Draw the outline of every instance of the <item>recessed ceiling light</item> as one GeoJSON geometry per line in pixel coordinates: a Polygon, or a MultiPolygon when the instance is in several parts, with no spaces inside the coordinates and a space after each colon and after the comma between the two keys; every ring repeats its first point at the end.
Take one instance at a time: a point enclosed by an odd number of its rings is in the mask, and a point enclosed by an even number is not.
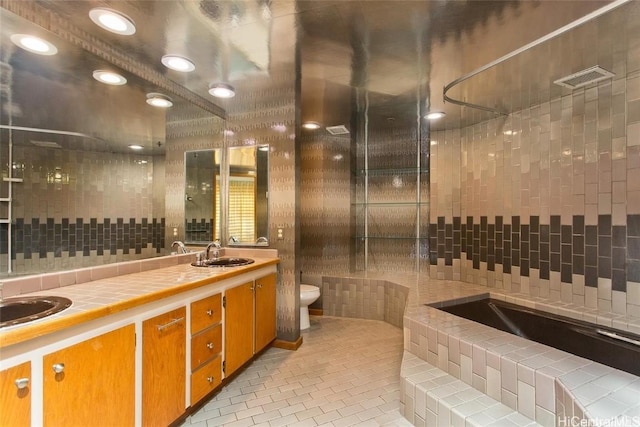
{"type": "Polygon", "coordinates": [[[225,83],[218,83],[210,85],[209,92],[212,96],[220,98],[231,98],[235,96],[235,92],[234,88],[230,85],[225,83]]]}
{"type": "Polygon", "coordinates": [[[140,145],[134,144],[127,146],[131,149],[136,150],[142,150],[144,147],[140,145]]]}
{"type": "Polygon", "coordinates": [[[18,46],[30,52],[37,54],[50,56],[51,55],[55,55],[58,51],[56,47],[51,43],[41,38],[35,36],[24,34],[12,34],[10,37],[11,41],[18,46]]]}
{"type": "Polygon", "coordinates": [[[235,132],[234,131],[229,129],[225,129],[223,133],[224,133],[225,136],[231,136],[235,135],[235,132]]]}
{"type": "Polygon", "coordinates": [[[116,73],[110,71],[102,70],[95,70],[93,73],[93,78],[97,80],[102,83],[112,85],[123,85],[127,83],[126,78],[116,73]]]}
{"type": "Polygon", "coordinates": [[[172,107],[173,103],[171,98],[165,95],[158,93],[147,93],[146,103],[155,107],[166,108],[172,107]]]}
{"type": "Polygon", "coordinates": [[[284,132],[288,129],[287,128],[284,124],[275,124],[274,126],[273,124],[271,128],[275,131],[280,132],[284,132]]]}
{"type": "Polygon", "coordinates": [[[320,128],[321,127],[320,123],[314,121],[311,121],[303,123],[302,127],[306,129],[312,130],[316,130],[320,128]]]}
{"type": "Polygon", "coordinates": [[[519,132],[511,130],[507,130],[502,133],[505,135],[509,135],[507,136],[515,135],[519,132]]]}
{"type": "Polygon", "coordinates": [[[195,70],[195,64],[190,60],[184,57],[176,55],[166,55],[161,58],[161,63],[168,68],[176,71],[183,72],[190,72],[195,70]]]}
{"type": "Polygon", "coordinates": [[[122,35],[133,35],[136,31],[135,25],[132,19],[121,13],[112,9],[99,7],[90,10],[89,15],[92,21],[99,26],[104,29],[111,32],[122,35]]]}
{"type": "Polygon", "coordinates": [[[438,111],[433,111],[435,112],[429,112],[425,117],[426,119],[431,120],[436,120],[444,117],[446,113],[438,111]]]}

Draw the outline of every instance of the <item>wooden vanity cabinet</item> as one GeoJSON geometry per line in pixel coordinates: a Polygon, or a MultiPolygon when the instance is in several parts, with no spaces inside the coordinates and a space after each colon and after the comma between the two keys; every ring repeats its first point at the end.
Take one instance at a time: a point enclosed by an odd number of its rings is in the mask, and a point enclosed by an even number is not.
{"type": "MultiPolygon", "coordinates": [[[[38,338],[15,351],[20,359],[12,362],[21,364],[0,371],[0,426],[22,427],[37,424],[45,427],[104,426],[167,426],[177,421],[223,384],[223,378],[229,377],[276,338],[276,299],[277,275],[274,267],[260,272],[251,272],[213,283],[211,287],[199,286],[127,311],[98,319],[92,319],[76,330],[62,329],[43,339],[38,338]]],[[[2,360],[14,360],[3,354],[2,360]]]]}
{"type": "Polygon", "coordinates": [[[152,427],[169,425],[183,414],[185,409],[186,371],[186,308],[184,306],[146,320],[142,322],[142,425],[152,427]]]}
{"type": "Polygon", "coordinates": [[[229,376],[276,338],[276,293],[277,275],[274,273],[253,281],[248,282],[225,291],[226,302],[225,315],[225,376],[229,376]]]}
{"type": "Polygon", "coordinates": [[[31,362],[26,362],[19,365],[0,371],[0,412],[0,426],[27,427],[31,425],[31,362]]]}
{"type": "Polygon", "coordinates": [[[134,407],[135,397],[135,326],[131,324],[43,356],[43,416],[44,426],[122,426],[134,424],[135,411],[134,407]]]}
{"type": "Polygon", "coordinates": [[[222,379],[222,327],[221,323],[222,317],[222,309],[221,294],[216,294],[191,303],[190,307],[191,333],[191,405],[193,406],[221,383],[222,379]]]}

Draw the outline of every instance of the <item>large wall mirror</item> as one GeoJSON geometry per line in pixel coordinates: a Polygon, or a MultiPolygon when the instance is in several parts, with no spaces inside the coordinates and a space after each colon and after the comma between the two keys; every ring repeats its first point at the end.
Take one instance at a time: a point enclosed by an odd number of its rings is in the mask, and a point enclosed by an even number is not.
{"type": "Polygon", "coordinates": [[[170,254],[170,242],[180,237],[183,220],[184,168],[182,162],[185,151],[223,145],[224,119],[181,96],[188,93],[150,67],[141,64],[138,68],[149,73],[149,79],[119,67],[68,40],[45,30],[0,7],[0,74],[5,85],[0,92],[0,243],[0,278],[70,269],[159,256],[170,254]],[[49,56],[37,55],[18,47],[9,40],[16,33],[36,34],[57,46],[57,54],[49,56]],[[122,85],[107,85],[97,79],[95,70],[109,70],[126,78],[122,85]],[[169,108],[155,107],[148,102],[150,93],[164,92],[174,104],[169,108]],[[175,86],[177,94],[163,90],[175,86]]]}
{"type": "Polygon", "coordinates": [[[185,242],[192,244],[201,244],[216,240],[230,246],[269,246],[268,200],[269,192],[269,145],[258,145],[257,146],[233,147],[226,149],[190,151],[185,153],[185,242]]]}

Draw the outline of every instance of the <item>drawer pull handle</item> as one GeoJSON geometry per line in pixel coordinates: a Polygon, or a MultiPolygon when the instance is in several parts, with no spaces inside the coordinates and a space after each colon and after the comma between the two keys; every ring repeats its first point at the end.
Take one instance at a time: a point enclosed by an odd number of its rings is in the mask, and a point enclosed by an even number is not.
{"type": "Polygon", "coordinates": [[[179,317],[181,318],[174,319],[167,323],[163,325],[157,325],[157,329],[158,331],[162,331],[163,330],[179,323],[183,321],[184,319],[184,317],[179,317]]]}
{"type": "Polygon", "coordinates": [[[57,364],[53,364],[52,367],[53,371],[57,374],[63,373],[65,368],[65,367],[64,363],[55,363],[57,364]]]}
{"type": "Polygon", "coordinates": [[[20,390],[27,388],[29,383],[29,378],[18,378],[20,379],[16,379],[15,382],[16,387],[20,390]]]}
{"type": "Polygon", "coordinates": [[[207,376],[207,380],[211,385],[214,381],[214,377],[213,376],[209,376],[208,378],[207,376]]]}
{"type": "Polygon", "coordinates": [[[214,348],[214,344],[211,342],[210,342],[206,344],[206,347],[211,350],[212,349],[214,348]]]}
{"type": "Polygon", "coordinates": [[[257,288],[260,289],[262,289],[262,284],[257,284],[257,288]]]}
{"type": "Polygon", "coordinates": [[[213,316],[214,311],[210,309],[206,311],[206,314],[211,317],[212,316],[213,316]]]}

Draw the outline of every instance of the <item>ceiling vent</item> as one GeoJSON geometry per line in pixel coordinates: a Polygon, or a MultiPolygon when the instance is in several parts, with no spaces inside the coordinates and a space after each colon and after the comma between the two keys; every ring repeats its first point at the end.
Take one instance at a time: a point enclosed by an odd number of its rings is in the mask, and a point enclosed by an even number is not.
{"type": "Polygon", "coordinates": [[[58,149],[62,148],[62,146],[55,142],[51,141],[37,141],[31,140],[31,143],[39,147],[46,148],[54,148],[58,149]]]}
{"type": "Polygon", "coordinates": [[[326,130],[332,135],[342,135],[349,134],[349,130],[343,125],[338,125],[336,126],[332,126],[326,127],[326,130]]]}
{"type": "Polygon", "coordinates": [[[614,73],[608,71],[598,66],[594,66],[554,81],[554,83],[567,88],[576,89],[613,77],[614,73]]]}

